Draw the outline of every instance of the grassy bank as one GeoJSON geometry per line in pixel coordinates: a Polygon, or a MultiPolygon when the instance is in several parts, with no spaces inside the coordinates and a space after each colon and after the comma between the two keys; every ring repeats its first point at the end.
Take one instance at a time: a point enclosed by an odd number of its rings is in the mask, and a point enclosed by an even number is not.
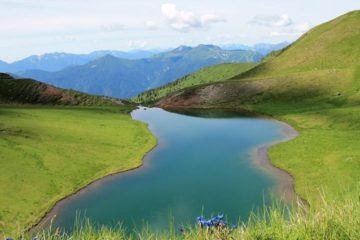
{"type": "MultiPolygon", "coordinates": [[[[299,240],[321,239],[334,240],[356,240],[360,238],[360,202],[357,196],[349,196],[341,201],[322,201],[318,207],[307,212],[295,209],[288,209],[276,204],[268,209],[252,215],[248,221],[239,224],[237,228],[233,230],[228,229],[214,230],[201,229],[195,226],[185,227],[181,234],[177,227],[173,227],[166,233],[156,233],[146,229],[133,233],[129,233],[120,227],[116,228],[111,228],[104,226],[96,226],[87,221],[77,223],[74,231],[70,235],[60,231],[54,231],[46,230],[37,234],[38,239],[49,240],[76,240],[80,239],[93,240],[101,239],[116,240],[126,239],[167,240],[223,240],[228,239],[251,240],[299,240]]],[[[31,240],[34,234],[26,238],[31,240]]]]}
{"type": "MultiPolygon", "coordinates": [[[[314,205],[320,200],[319,190],[323,190],[328,198],[341,198],[344,192],[359,190],[353,187],[360,182],[360,152],[358,146],[360,146],[360,109],[358,105],[359,96],[357,91],[353,91],[352,86],[360,79],[351,75],[342,82],[336,81],[326,84],[326,80],[332,80],[337,77],[328,75],[320,78],[311,78],[301,77],[303,81],[298,81],[298,77],[282,77],[266,80],[231,80],[227,82],[198,89],[191,89],[187,92],[175,96],[171,103],[180,103],[186,105],[181,107],[192,107],[199,108],[206,107],[238,109],[243,108],[287,122],[299,132],[299,136],[295,140],[270,147],[270,158],[273,164],[289,172],[295,179],[295,191],[314,205]],[[338,97],[338,92],[342,93],[338,97]]],[[[164,108],[177,106],[164,104],[164,108]]]]}
{"type": "Polygon", "coordinates": [[[295,178],[295,191],[308,200],[311,204],[316,206],[321,200],[319,192],[323,191],[329,199],[340,199],[350,192],[355,194],[359,194],[359,190],[356,186],[360,183],[360,151],[358,147],[360,143],[360,125],[358,119],[360,119],[360,108],[351,106],[338,108],[334,107],[316,109],[303,108],[301,104],[291,106],[292,111],[287,108],[290,106],[273,106],[265,105],[253,107],[259,112],[270,113],[275,117],[288,122],[297,129],[300,134],[297,138],[289,142],[273,146],[270,149],[269,154],[273,164],[290,172],[295,178]]]}
{"type": "Polygon", "coordinates": [[[131,99],[133,102],[138,103],[146,104],[153,103],[173,92],[187,88],[217,82],[223,81],[238,75],[245,72],[250,69],[257,65],[255,63],[228,63],[224,64],[221,64],[204,68],[192,74],[187,75],[175,81],[160,87],[145,92],[131,99]]]}
{"type": "Polygon", "coordinates": [[[319,190],[324,191],[329,199],[343,198],[344,193],[351,192],[360,193],[355,187],[360,181],[360,123],[360,64],[360,11],[353,11],[312,29],[287,48],[268,57],[260,64],[248,71],[228,80],[203,86],[189,88],[173,93],[156,104],[165,108],[213,108],[246,109],[273,117],[287,122],[299,132],[299,137],[289,142],[274,146],[270,150],[270,158],[275,165],[287,171],[295,177],[295,190],[312,205],[317,205],[321,199],[319,190]]]}
{"type": "Polygon", "coordinates": [[[109,174],[130,169],[141,165],[143,156],[154,146],[156,141],[147,128],[145,124],[132,120],[128,112],[132,109],[126,106],[112,107],[12,107],[1,106],[0,112],[0,235],[9,234],[16,236],[26,228],[37,222],[57,201],[83,187],[92,181],[109,174]]]}

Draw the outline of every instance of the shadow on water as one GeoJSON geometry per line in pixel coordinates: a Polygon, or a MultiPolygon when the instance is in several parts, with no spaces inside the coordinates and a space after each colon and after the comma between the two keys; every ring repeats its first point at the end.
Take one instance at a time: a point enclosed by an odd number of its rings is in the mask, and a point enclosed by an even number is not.
{"type": "Polygon", "coordinates": [[[235,110],[229,109],[214,108],[210,109],[198,108],[184,109],[186,108],[182,109],[178,108],[180,109],[167,109],[166,111],[179,114],[193,117],[206,118],[216,118],[220,119],[222,118],[226,119],[233,118],[253,118],[257,116],[252,112],[242,109],[235,110]]]}

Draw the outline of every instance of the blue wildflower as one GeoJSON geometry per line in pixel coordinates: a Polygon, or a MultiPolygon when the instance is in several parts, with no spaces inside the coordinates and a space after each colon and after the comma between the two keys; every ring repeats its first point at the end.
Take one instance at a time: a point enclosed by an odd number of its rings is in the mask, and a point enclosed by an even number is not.
{"type": "Polygon", "coordinates": [[[214,217],[209,220],[215,225],[216,225],[220,222],[219,221],[216,217],[214,217]]]}
{"type": "Polygon", "coordinates": [[[204,220],[206,219],[202,216],[200,216],[195,219],[199,222],[204,220]]]}
{"type": "Polygon", "coordinates": [[[210,228],[211,227],[213,226],[213,222],[212,224],[211,220],[207,220],[209,221],[205,221],[205,225],[210,228]]]}
{"type": "Polygon", "coordinates": [[[235,229],[237,226],[233,224],[232,225],[228,225],[227,221],[224,218],[224,214],[218,214],[217,216],[213,217],[212,217],[208,220],[207,220],[202,216],[197,217],[196,219],[201,228],[205,227],[209,229],[214,228],[227,228],[231,230],[235,229]]]}
{"type": "Polygon", "coordinates": [[[198,223],[202,226],[205,226],[207,221],[205,220],[203,220],[198,223]]]}

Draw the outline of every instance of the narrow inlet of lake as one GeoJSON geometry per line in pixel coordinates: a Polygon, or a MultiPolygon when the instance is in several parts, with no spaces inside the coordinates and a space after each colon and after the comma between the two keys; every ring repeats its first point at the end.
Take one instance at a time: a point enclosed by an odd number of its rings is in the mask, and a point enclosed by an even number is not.
{"type": "Polygon", "coordinates": [[[171,222],[177,226],[195,223],[195,218],[200,215],[207,217],[220,213],[224,213],[229,222],[236,223],[240,220],[246,220],[251,211],[269,203],[272,190],[280,183],[275,176],[257,167],[254,161],[252,152],[258,147],[284,138],[281,124],[267,119],[222,112],[209,112],[180,114],[170,112],[157,108],[141,108],[132,112],[133,118],[149,124],[149,128],[158,139],[158,146],[145,157],[143,166],[136,170],[115,175],[95,183],[79,194],[71,197],[60,204],[53,223],[54,227],[59,227],[71,230],[77,214],[86,215],[94,224],[115,226],[119,223],[128,230],[139,229],[146,224],[156,230],[166,230],[171,222]]]}

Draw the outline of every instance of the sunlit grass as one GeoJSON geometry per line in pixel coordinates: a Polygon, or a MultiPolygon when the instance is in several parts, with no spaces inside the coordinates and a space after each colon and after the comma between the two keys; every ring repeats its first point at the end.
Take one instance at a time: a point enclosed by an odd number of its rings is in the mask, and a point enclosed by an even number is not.
{"type": "Polygon", "coordinates": [[[152,135],[145,124],[133,120],[128,113],[129,107],[0,107],[0,235],[14,233],[18,234],[37,222],[58,200],[78,190],[93,181],[109,174],[126,170],[140,166],[142,162],[142,158],[155,144],[156,140],[152,135]]]}
{"type": "Polygon", "coordinates": [[[140,103],[152,103],[164,97],[173,92],[190,87],[217,82],[223,81],[242,73],[252,68],[257,65],[254,63],[228,63],[224,64],[221,64],[204,68],[192,74],[187,75],[175,81],[160,87],[147,91],[146,91],[131,99],[133,102],[140,103]]]}

